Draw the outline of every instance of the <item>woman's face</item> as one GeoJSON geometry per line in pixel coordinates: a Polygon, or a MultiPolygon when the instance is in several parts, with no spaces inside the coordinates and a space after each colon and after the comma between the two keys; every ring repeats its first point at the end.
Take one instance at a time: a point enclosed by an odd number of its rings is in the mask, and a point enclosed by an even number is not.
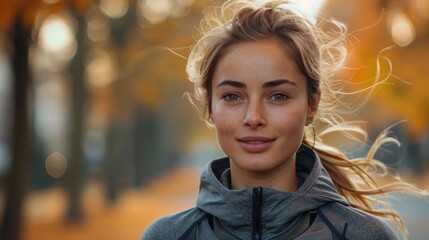
{"type": "Polygon", "coordinates": [[[220,58],[212,79],[212,117],[215,125],[218,141],[223,151],[231,158],[231,170],[237,169],[242,172],[270,172],[288,167],[295,163],[295,154],[303,140],[305,123],[313,119],[315,112],[309,106],[307,98],[307,86],[305,77],[300,72],[293,59],[288,54],[277,39],[269,39],[265,40],[245,42],[232,45],[226,53],[220,58]]]}

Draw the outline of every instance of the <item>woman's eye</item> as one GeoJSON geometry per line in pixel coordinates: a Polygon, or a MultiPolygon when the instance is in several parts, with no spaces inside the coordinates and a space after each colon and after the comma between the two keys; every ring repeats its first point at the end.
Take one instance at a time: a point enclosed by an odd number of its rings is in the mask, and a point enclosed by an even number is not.
{"type": "Polygon", "coordinates": [[[273,94],[270,98],[271,100],[276,101],[284,101],[288,99],[289,98],[286,94],[280,93],[277,93],[273,94]]]}
{"type": "Polygon", "coordinates": [[[232,101],[236,101],[240,99],[241,99],[237,94],[229,93],[230,94],[225,94],[222,98],[227,101],[229,102],[232,101]]]}

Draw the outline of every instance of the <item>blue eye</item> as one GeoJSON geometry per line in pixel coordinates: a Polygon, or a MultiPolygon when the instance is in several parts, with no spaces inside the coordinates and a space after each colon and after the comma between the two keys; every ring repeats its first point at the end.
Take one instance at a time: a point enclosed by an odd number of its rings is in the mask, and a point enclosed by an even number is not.
{"type": "Polygon", "coordinates": [[[290,98],[285,94],[283,93],[276,93],[272,95],[271,95],[269,99],[275,101],[284,101],[290,98]]]}
{"type": "Polygon", "coordinates": [[[226,101],[230,102],[239,100],[242,98],[236,94],[232,93],[229,93],[224,95],[223,94],[222,99],[224,99],[226,101]]]}

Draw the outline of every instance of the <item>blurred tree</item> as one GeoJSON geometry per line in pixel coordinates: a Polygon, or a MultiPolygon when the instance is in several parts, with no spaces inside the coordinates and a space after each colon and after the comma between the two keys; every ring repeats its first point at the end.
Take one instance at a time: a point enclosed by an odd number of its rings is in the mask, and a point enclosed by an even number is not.
{"type": "Polygon", "coordinates": [[[12,135],[11,167],[8,172],[5,187],[5,202],[0,231],[0,239],[20,239],[20,226],[22,210],[22,204],[27,188],[31,157],[29,154],[31,146],[31,120],[29,117],[32,106],[29,104],[31,95],[31,73],[29,70],[28,57],[29,47],[31,43],[31,31],[37,15],[40,11],[54,12],[69,7],[76,9],[78,11],[85,9],[92,0],[68,0],[58,1],[53,4],[48,4],[40,0],[27,1],[23,0],[10,1],[6,0],[0,0],[0,30],[11,32],[11,41],[13,45],[13,53],[14,93],[14,107],[12,135]]]}
{"type": "Polygon", "coordinates": [[[76,53],[71,64],[70,71],[72,75],[71,89],[71,125],[69,131],[71,143],[69,167],[67,171],[67,177],[68,203],[67,220],[74,222],[79,221],[84,217],[80,203],[81,190],[83,185],[84,167],[83,145],[84,131],[84,124],[85,120],[84,116],[86,108],[87,91],[84,74],[84,69],[86,46],[86,23],[84,13],[72,9],[72,11],[76,21],[77,29],[76,35],[77,47],[76,53]]]}
{"type": "MultiPolygon", "coordinates": [[[[179,157],[176,149],[185,142],[180,140],[186,127],[190,127],[189,121],[185,120],[183,124],[176,122],[172,116],[181,116],[178,100],[182,99],[182,92],[177,88],[186,84],[183,59],[168,51],[166,47],[181,47],[188,46],[191,41],[193,24],[201,17],[201,10],[206,2],[200,1],[187,9],[190,13],[185,17],[170,17],[161,22],[154,24],[147,21],[139,22],[135,14],[140,10],[135,1],[130,1],[128,12],[122,17],[118,19],[109,19],[110,32],[112,36],[108,44],[104,43],[103,47],[117,57],[119,74],[107,87],[112,93],[115,104],[108,118],[107,129],[107,153],[105,165],[106,187],[106,195],[109,202],[114,202],[118,193],[119,181],[132,180],[133,186],[140,186],[148,179],[174,166],[179,157]]],[[[180,1],[169,1],[174,4],[180,1]]],[[[101,91],[96,88],[92,91],[101,91]]],[[[102,104],[101,100],[98,104],[102,104]]]]}
{"type": "Polygon", "coordinates": [[[19,239],[19,233],[21,213],[21,207],[27,187],[27,182],[30,166],[30,126],[29,111],[30,107],[28,98],[31,87],[30,75],[28,67],[28,54],[30,38],[30,29],[24,26],[22,20],[17,20],[12,31],[13,47],[13,71],[15,80],[13,84],[14,100],[13,112],[12,149],[11,153],[12,161],[6,180],[5,189],[5,202],[3,214],[1,222],[0,239],[19,239]]]}
{"type": "Polygon", "coordinates": [[[191,32],[194,24],[200,17],[204,1],[200,1],[198,6],[180,5],[179,1],[170,1],[175,7],[171,9],[177,11],[165,21],[154,24],[147,21],[140,25],[136,16],[137,8],[141,11],[142,6],[136,6],[139,1],[129,0],[129,11],[122,17],[109,20],[108,26],[111,36],[97,47],[106,49],[114,60],[118,62],[118,67],[123,74],[103,89],[87,88],[85,68],[87,51],[96,43],[87,44],[88,7],[92,6],[91,11],[97,11],[103,1],[79,0],[65,0],[49,1],[43,0],[17,1],[0,0],[0,28],[14,33],[13,45],[15,53],[14,58],[15,83],[14,148],[12,155],[12,166],[9,172],[9,179],[7,183],[5,212],[1,229],[8,233],[2,235],[1,239],[18,239],[19,219],[22,201],[26,190],[28,170],[31,158],[28,153],[30,149],[30,125],[28,99],[33,96],[28,94],[31,84],[31,73],[28,69],[28,49],[32,42],[31,33],[37,16],[40,22],[51,13],[60,13],[65,10],[75,17],[77,49],[70,66],[72,81],[70,85],[71,96],[70,133],[70,152],[66,177],[66,184],[69,195],[69,208],[66,215],[69,220],[80,220],[83,215],[80,205],[80,194],[82,189],[85,169],[83,152],[85,123],[85,108],[88,94],[94,95],[98,91],[108,91],[109,102],[114,102],[113,106],[109,106],[111,113],[107,120],[107,152],[106,169],[107,194],[113,202],[117,194],[118,178],[129,175],[130,169],[134,172],[135,184],[140,185],[145,178],[171,167],[176,163],[178,145],[184,144],[181,138],[191,124],[187,124],[188,117],[183,119],[183,125],[171,118],[172,114],[180,116],[177,100],[181,99],[181,93],[176,87],[185,85],[185,78],[183,60],[168,51],[165,47],[186,46],[191,42],[191,32]],[[183,18],[189,10],[191,18],[183,18]],[[155,48],[159,50],[151,52],[155,48]]]}
{"type": "MultiPolygon", "coordinates": [[[[130,174],[129,172],[122,171],[130,160],[140,157],[134,155],[135,151],[136,139],[133,134],[134,130],[133,128],[135,124],[130,116],[129,116],[134,106],[133,101],[122,85],[116,85],[112,86],[117,104],[115,108],[115,113],[109,116],[107,126],[107,149],[105,163],[105,168],[106,198],[109,204],[115,204],[119,194],[120,179],[130,174]]],[[[129,6],[124,16],[117,18],[109,18],[109,26],[111,34],[111,39],[109,47],[111,54],[115,56],[120,69],[126,68],[127,59],[122,59],[120,54],[126,46],[127,38],[130,32],[135,30],[136,22],[136,9],[137,5],[136,1],[129,1],[129,6]]],[[[136,169],[134,166],[130,169],[136,169]]]]}

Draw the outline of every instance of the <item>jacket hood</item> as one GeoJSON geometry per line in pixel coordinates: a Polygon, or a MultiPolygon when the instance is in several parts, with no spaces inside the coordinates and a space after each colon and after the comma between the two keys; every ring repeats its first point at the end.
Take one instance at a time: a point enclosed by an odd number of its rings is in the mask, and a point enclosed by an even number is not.
{"type": "MultiPolygon", "coordinates": [[[[339,194],[335,186],[327,172],[322,165],[318,156],[312,149],[303,144],[297,152],[296,161],[296,172],[297,176],[300,180],[300,185],[296,192],[285,192],[263,187],[262,220],[265,231],[273,235],[279,234],[286,224],[291,222],[301,214],[318,208],[326,204],[333,202],[338,202],[345,205],[349,205],[347,201],[343,196],[339,194]]],[[[230,166],[229,159],[225,157],[211,162],[206,168],[201,176],[200,193],[197,202],[197,207],[206,212],[214,216],[228,228],[235,232],[247,232],[251,231],[252,221],[252,204],[253,188],[234,190],[230,189],[228,184],[225,178],[230,178],[229,167],[230,166]]]]}

